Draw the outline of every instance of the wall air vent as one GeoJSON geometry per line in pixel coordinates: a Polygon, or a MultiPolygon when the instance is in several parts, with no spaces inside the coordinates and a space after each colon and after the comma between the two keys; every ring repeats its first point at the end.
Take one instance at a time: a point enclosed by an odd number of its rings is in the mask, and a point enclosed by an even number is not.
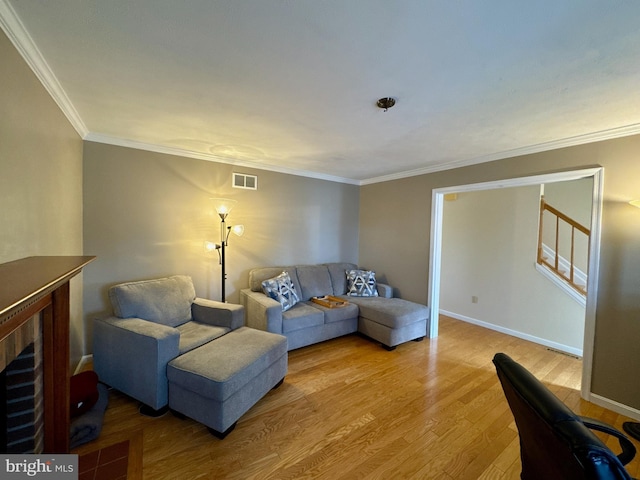
{"type": "Polygon", "coordinates": [[[237,173],[233,172],[233,182],[232,184],[233,188],[239,188],[244,189],[257,190],[258,179],[256,175],[252,175],[237,173]]]}

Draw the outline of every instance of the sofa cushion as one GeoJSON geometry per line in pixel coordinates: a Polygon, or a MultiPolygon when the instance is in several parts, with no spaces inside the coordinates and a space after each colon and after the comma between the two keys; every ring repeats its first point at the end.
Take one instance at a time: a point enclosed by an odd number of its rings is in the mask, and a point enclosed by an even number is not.
{"type": "Polygon", "coordinates": [[[328,268],[324,265],[297,266],[296,268],[298,279],[301,289],[301,300],[309,300],[311,297],[329,295],[333,294],[333,288],[328,268]]]}
{"type": "Polygon", "coordinates": [[[194,321],[191,321],[177,327],[180,332],[179,347],[179,351],[180,355],[192,350],[212,340],[222,336],[231,330],[230,328],[215,326],[194,321]]]}
{"type": "Polygon", "coordinates": [[[324,323],[324,315],[322,311],[306,303],[298,303],[295,307],[282,314],[282,333],[286,333],[297,330],[323,325],[324,323]]]}
{"type": "Polygon", "coordinates": [[[350,319],[357,318],[359,310],[357,305],[350,303],[344,306],[340,307],[333,308],[329,308],[310,302],[304,302],[323,312],[324,316],[324,323],[331,323],[350,319]]]}
{"type": "Polygon", "coordinates": [[[366,297],[378,297],[378,292],[376,286],[375,272],[372,271],[355,269],[346,271],[347,287],[347,295],[351,296],[366,297]]]}
{"type": "Polygon", "coordinates": [[[116,316],[123,318],[138,318],[174,327],[192,320],[191,305],[196,296],[191,277],[183,275],[176,275],[170,277],[150,280],[124,283],[110,287],[108,294],[116,316]]]}
{"type": "Polygon", "coordinates": [[[420,304],[397,298],[365,297],[349,297],[349,301],[357,304],[360,310],[358,316],[366,318],[375,322],[393,329],[401,328],[412,323],[428,319],[429,315],[429,309],[425,306],[420,304]]]}
{"type": "Polygon", "coordinates": [[[347,293],[347,287],[346,270],[353,270],[358,268],[356,264],[350,263],[327,263],[326,265],[329,271],[333,288],[333,295],[343,295],[347,293]]]}
{"type": "Polygon", "coordinates": [[[282,272],[279,276],[262,281],[262,287],[263,291],[266,295],[280,303],[282,307],[282,311],[285,312],[298,303],[299,299],[297,292],[288,272],[282,272]]]}

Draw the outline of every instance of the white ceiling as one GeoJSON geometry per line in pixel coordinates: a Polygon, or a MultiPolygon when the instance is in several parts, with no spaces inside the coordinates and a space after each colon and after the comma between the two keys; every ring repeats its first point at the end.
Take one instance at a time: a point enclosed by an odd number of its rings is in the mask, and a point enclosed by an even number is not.
{"type": "Polygon", "coordinates": [[[84,139],[360,184],[640,132],[640,0],[222,0],[0,0],[0,23],[84,139]],[[385,113],[375,105],[377,98],[395,96],[397,105],[385,113]]]}

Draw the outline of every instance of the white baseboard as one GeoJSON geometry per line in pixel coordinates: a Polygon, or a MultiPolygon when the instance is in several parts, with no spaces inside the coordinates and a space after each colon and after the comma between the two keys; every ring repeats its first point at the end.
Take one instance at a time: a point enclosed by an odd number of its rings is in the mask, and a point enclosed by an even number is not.
{"type": "Polygon", "coordinates": [[[444,315],[489,329],[503,333],[535,343],[579,357],[583,356],[583,350],[573,347],[567,346],[562,344],[521,332],[479,320],[452,312],[440,309],[440,313],[444,315]]]}
{"type": "Polygon", "coordinates": [[[91,355],[86,355],[81,358],[74,372],[74,375],[80,373],[86,364],[93,360],[93,354],[89,354],[91,355]]]}
{"type": "Polygon", "coordinates": [[[640,421],[640,410],[627,406],[593,393],[590,393],[590,398],[587,400],[595,404],[608,409],[617,413],[639,421],[640,421]]]}

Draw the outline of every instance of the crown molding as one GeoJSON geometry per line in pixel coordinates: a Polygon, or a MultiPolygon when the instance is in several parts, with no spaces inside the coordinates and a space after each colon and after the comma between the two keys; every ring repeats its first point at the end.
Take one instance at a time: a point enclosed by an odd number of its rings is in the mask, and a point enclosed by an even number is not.
{"type": "Polygon", "coordinates": [[[602,141],[640,134],[640,124],[634,124],[626,126],[619,127],[592,133],[585,134],[504,151],[464,160],[447,163],[442,163],[421,168],[393,174],[365,179],[360,182],[360,185],[367,185],[443,171],[483,163],[547,151],[602,141]]]}
{"type": "Polygon", "coordinates": [[[306,177],[335,182],[361,186],[406,178],[459,168],[509,158],[602,141],[640,134],[640,123],[627,126],[556,140],[459,161],[438,164],[388,175],[359,180],[323,174],[322,173],[295,169],[273,165],[265,165],[253,162],[230,159],[209,154],[201,153],[175,147],[168,147],[94,133],[90,133],[85,136],[85,140],[166,154],[222,163],[261,170],[306,177]]]}
{"type": "Polygon", "coordinates": [[[563,148],[575,146],[640,134],[640,123],[567,138],[495,153],[470,159],[438,164],[430,166],[383,176],[360,180],[329,175],[316,172],[295,169],[273,165],[266,165],[248,161],[237,160],[175,147],[170,147],[100,134],[92,133],[85,135],[84,140],[164,154],[196,159],[273,172],[305,177],[334,182],[361,186],[417,176],[515,157],[563,148]]]}
{"type": "Polygon", "coordinates": [[[346,184],[359,185],[360,181],[352,179],[324,174],[316,172],[295,169],[273,165],[265,165],[254,162],[231,159],[210,154],[196,152],[180,148],[164,146],[115,137],[101,134],[90,133],[85,136],[84,140],[94,142],[170,155],[178,156],[208,161],[255,169],[311,178],[346,184]]]}
{"type": "Polygon", "coordinates": [[[64,114],[78,134],[83,138],[88,134],[88,130],[81,118],[38,48],[13,8],[6,0],[0,0],[0,26],[15,47],[64,114]]]}

